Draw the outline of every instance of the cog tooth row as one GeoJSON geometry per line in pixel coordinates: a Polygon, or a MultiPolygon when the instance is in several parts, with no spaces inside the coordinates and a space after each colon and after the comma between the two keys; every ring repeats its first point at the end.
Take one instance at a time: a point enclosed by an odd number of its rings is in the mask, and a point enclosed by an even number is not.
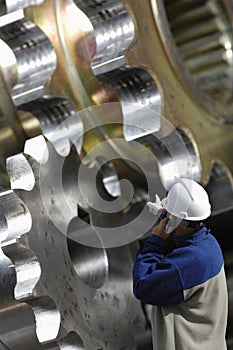
{"type": "Polygon", "coordinates": [[[232,98],[232,89],[231,76],[230,72],[232,63],[231,54],[231,50],[233,41],[231,30],[231,23],[224,8],[224,4],[220,1],[203,1],[190,3],[188,7],[184,1],[174,5],[166,1],[165,5],[170,26],[179,51],[186,67],[195,81],[205,93],[226,103],[232,98]],[[188,23],[189,29],[186,29],[188,23]]]}
{"type": "MultiPolygon", "coordinates": [[[[2,54],[0,60],[1,73],[0,74],[0,83],[2,91],[0,102],[1,107],[0,116],[0,127],[2,131],[0,158],[2,172],[0,182],[3,187],[9,187],[9,179],[7,178],[5,166],[5,158],[18,152],[22,151],[25,140],[36,135],[41,134],[40,123],[32,118],[29,120],[20,121],[20,116],[21,112],[17,109],[18,105],[31,101],[45,94],[45,85],[56,68],[57,58],[54,50],[48,38],[34,23],[24,17],[24,12],[19,15],[15,11],[7,23],[6,15],[0,18],[0,45],[2,54]],[[24,126],[29,124],[30,134],[27,134],[28,130],[24,130],[24,126]]],[[[40,5],[42,1],[6,1],[1,4],[1,10],[5,5],[8,12],[14,11],[19,8],[23,8],[32,5],[40,5]]]]}
{"type": "Polygon", "coordinates": [[[1,261],[1,278],[2,282],[0,287],[1,295],[1,323],[2,325],[0,335],[1,339],[0,344],[5,349],[13,349],[17,350],[23,348],[27,349],[31,347],[39,350],[42,346],[39,341],[46,341],[56,337],[60,326],[60,319],[59,312],[50,298],[46,297],[37,297],[33,296],[33,290],[40,277],[41,269],[38,261],[30,249],[18,242],[22,238],[18,238],[9,242],[3,242],[0,249],[1,261]]]}
{"type": "MultiPolygon", "coordinates": [[[[15,281],[8,285],[11,290],[11,294],[7,294],[8,300],[7,305],[12,309],[12,303],[11,296],[13,293],[15,300],[15,317],[17,317],[19,311],[21,311],[21,317],[22,327],[27,327],[28,330],[24,340],[19,337],[13,337],[14,322],[8,329],[8,333],[12,334],[10,339],[6,338],[3,329],[1,337],[3,344],[7,344],[12,349],[17,349],[17,343],[20,342],[20,346],[25,348],[42,349],[61,349],[73,344],[78,346],[79,342],[79,338],[74,332],[58,342],[51,342],[53,340],[57,338],[59,332],[61,317],[58,309],[52,298],[46,296],[45,291],[40,289],[44,279],[43,270],[39,261],[30,247],[30,235],[33,235],[33,228],[34,224],[29,210],[21,199],[23,191],[31,192],[38,183],[41,157],[34,160],[31,155],[23,154],[18,154],[7,159],[7,165],[12,186],[18,193],[18,197],[12,189],[3,193],[3,199],[2,203],[3,209],[2,217],[6,218],[8,224],[5,230],[7,234],[2,245],[2,249],[4,253],[11,261],[14,265],[15,277],[15,281]],[[48,345],[40,345],[46,342],[50,342],[48,345]],[[25,234],[29,231],[29,236],[25,234]]],[[[53,159],[56,152],[52,144],[48,145],[44,143],[42,137],[36,137],[36,143],[40,148],[42,155],[47,145],[48,156],[45,161],[53,159]]],[[[11,317],[11,311],[6,306],[3,318],[7,319],[11,317]]],[[[35,144],[35,139],[30,139],[29,143],[35,144]]],[[[15,318],[15,327],[21,327],[17,324],[15,318]]],[[[56,161],[62,158],[57,155],[56,161]]],[[[40,199],[38,196],[36,205],[40,199]]],[[[35,223],[37,218],[33,217],[35,223]]],[[[30,152],[33,153],[29,145],[30,152]]]]}
{"type": "MultiPolygon", "coordinates": [[[[52,144],[47,141],[48,157],[45,163],[36,161],[32,156],[25,155],[21,160],[26,158],[34,175],[35,183],[31,190],[18,189],[17,194],[27,205],[32,217],[32,226],[30,231],[18,239],[16,243],[3,247],[5,253],[13,262],[16,270],[18,281],[14,290],[15,297],[22,303],[26,303],[31,309],[35,316],[34,327],[36,331],[36,336],[41,343],[49,342],[41,348],[49,349],[57,346],[64,350],[66,345],[73,344],[77,347],[95,349],[99,347],[114,349],[127,345],[128,349],[133,348],[135,342],[133,332],[126,327],[128,320],[124,315],[127,299],[132,305],[131,313],[132,321],[140,317],[140,308],[136,300],[132,299],[130,285],[126,285],[123,289],[115,280],[118,274],[114,267],[119,263],[119,253],[125,264],[132,266],[131,250],[136,249],[136,245],[128,246],[112,249],[86,247],[73,240],[71,236],[67,236],[67,225],[71,219],[77,215],[77,195],[73,196],[72,203],[72,215],[65,219],[62,212],[66,210],[64,199],[61,206],[57,201],[61,196],[58,190],[56,176],[60,177],[55,166],[61,167],[63,163],[65,173],[69,156],[70,162],[79,166],[76,150],[65,158],[59,155],[52,144]],[[49,208],[58,210],[55,220],[62,221],[63,233],[57,227],[49,208]],[[28,281],[27,289],[24,290],[23,286],[25,275],[28,271],[34,271],[34,278],[28,281]],[[44,175],[46,179],[44,198],[39,190],[43,184],[39,175],[44,175]],[[73,335],[64,338],[64,334],[59,332],[60,328],[73,335]],[[114,320],[109,324],[107,315],[115,314],[114,320]],[[104,302],[107,306],[105,310],[100,309],[104,302]],[[45,207],[45,200],[49,200],[49,207],[45,207]],[[49,314],[52,318],[52,323],[50,324],[49,314]],[[88,308],[92,302],[92,310],[88,308]],[[88,262],[89,269],[85,269],[88,262]]],[[[14,166],[20,167],[20,162],[13,162],[14,157],[10,157],[11,174],[15,174],[14,166]]],[[[70,183],[71,191],[76,193],[75,186],[76,176],[70,183]]],[[[130,283],[131,268],[123,273],[130,283]]],[[[17,188],[24,187],[21,181],[18,186],[13,182],[17,188]]],[[[31,138],[28,142],[33,144],[35,140],[31,138]]],[[[15,342],[11,349],[17,349],[15,342]]],[[[28,339],[30,344],[36,341],[28,339]]],[[[6,312],[5,317],[9,317],[6,312]]]]}
{"type": "Polygon", "coordinates": [[[55,304],[50,297],[42,296],[36,296],[34,289],[40,277],[41,271],[40,265],[34,254],[26,245],[26,237],[23,237],[20,244],[18,240],[7,244],[3,244],[0,250],[1,262],[1,278],[4,283],[0,286],[1,296],[1,305],[4,305],[4,310],[1,311],[1,319],[4,319],[3,326],[0,333],[0,347],[4,350],[12,349],[17,350],[25,349],[42,350],[65,350],[71,346],[75,349],[84,349],[84,345],[77,333],[72,332],[65,336],[61,336],[59,341],[50,340],[56,338],[60,327],[60,314],[55,304]],[[5,277],[3,272],[5,269],[5,277]],[[24,331],[20,332],[21,328],[24,331]]]}
{"type": "MultiPolygon", "coordinates": [[[[29,245],[27,246],[28,241],[26,233],[32,234],[33,224],[31,213],[21,198],[21,190],[31,192],[35,186],[38,179],[39,171],[39,163],[33,160],[32,157],[25,154],[18,154],[7,159],[7,165],[12,188],[10,193],[14,200],[9,209],[11,213],[17,220],[13,221],[8,217],[7,237],[8,241],[4,241],[2,247],[3,252],[9,257],[14,265],[16,280],[12,287],[15,300],[19,302],[15,307],[17,316],[18,310],[22,309],[22,317],[24,317],[28,327],[32,327],[31,336],[29,331],[24,342],[26,348],[31,342],[31,346],[38,345],[46,341],[50,341],[56,338],[60,327],[60,314],[56,306],[51,298],[46,296],[36,294],[35,289],[41,278],[41,265],[29,245]],[[19,207],[24,210],[22,219],[22,213],[17,212],[19,207]],[[32,311],[30,318],[25,315],[30,314],[30,310],[32,311]],[[14,201],[16,196],[19,202],[14,201]],[[10,227],[13,226],[14,230],[10,227]]],[[[10,317],[10,312],[6,308],[5,317],[6,319],[10,317]]],[[[12,348],[18,348],[13,339],[9,343],[13,342],[12,348]]],[[[9,308],[12,302],[9,298],[9,308]]],[[[7,203],[3,203],[5,209],[7,203]]]]}

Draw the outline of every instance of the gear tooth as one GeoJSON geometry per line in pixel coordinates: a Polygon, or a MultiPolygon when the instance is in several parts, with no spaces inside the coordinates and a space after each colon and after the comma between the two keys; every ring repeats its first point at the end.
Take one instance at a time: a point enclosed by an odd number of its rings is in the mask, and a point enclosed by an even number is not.
{"type": "Polygon", "coordinates": [[[6,214],[2,212],[2,208],[1,207],[0,214],[0,242],[6,240],[8,235],[8,228],[6,214]]]}
{"type": "Polygon", "coordinates": [[[16,300],[21,300],[32,296],[35,287],[40,278],[41,274],[41,269],[39,261],[32,250],[24,244],[25,235],[19,239],[21,240],[7,245],[3,247],[4,254],[10,259],[14,265],[15,270],[17,278],[17,282],[14,291],[14,296],[16,300]]]}
{"type": "Polygon", "coordinates": [[[0,196],[2,196],[1,200],[0,209],[0,222],[3,223],[1,230],[2,237],[0,237],[0,241],[9,241],[21,236],[21,235],[30,231],[32,224],[32,220],[31,215],[27,207],[12,190],[8,190],[10,191],[3,192],[0,196]]]}
{"type": "Polygon", "coordinates": [[[53,146],[56,151],[59,155],[64,157],[68,155],[70,151],[71,146],[71,142],[66,138],[63,139],[58,141],[57,140],[53,141],[50,141],[50,142],[53,146]]]}
{"type": "Polygon", "coordinates": [[[72,147],[72,145],[76,148],[76,152],[79,154],[80,154],[83,146],[84,128],[83,122],[82,121],[78,113],[77,112],[74,116],[67,121],[65,121],[65,125],[67,129],[66,133],[65,134],[67,139],[69,143],[69,147],[68,149],[70,152],[70,148],[72,147]]]}
{"type": "MultiPolygon", "coordinates": [[[[2,281],[0,285],[1,301],[1,305],[6,305],[6,303],[12,299],[14,288],[16,284],[16,276],[14,267],[11,260],[9,258],[5,253],[3,249],[3,247],[0,248],[1,264],[1,281],[2,281]]],[[[2,323],[2,318],[1,321],[2,323]]],[[[1,346],[1,341],[0,344],[1,346]]]]}
{"type": "Polygon", "coordinates": [[[142,137],[148,135],[152,134],[160,130],[161,126],[161,109],[159,106],[157,110],[150,108],[145,108],[135,104],[137,103],[128,103],[122,102],[122,106],[124,118],[124,126],[123,130],[126,141],[131,141],[142,137]],[[142,116],[146,114],[146,118],[142,116]]]}
{"type": "Polygon", "coordinates": [[[31,166],[29,162],[29,159],[22,153],[21,153],[14,156],[7,158],[6,162],[7,170],[10,180],[11,189],[23,189],[27,191],[31,191],[34,187],[35,183],[35,177],[31,166]]]}
{"type": "Polygon", "coordinates": [[[51,341],[57,338],[60,327],[61,316],[57,305],[51,297],[38,294],[38,291],[36,287],[40,282],[41,276],[41,267],[39,261],[32,250],[28,246],[27,237],[25,236],[15,242],[10,244],[4,245],[2,249],[5,257],[9,259],[8,266],[11,261],[11,268],[14,269],[17,278],[11,286],[11,294],[14,294],[15,299],[18,301],[28,305],[33,313],[35,322],[35,329],[38,341],[42,343],[46,341],[51,341]]]}
{"type": "Polygon", "coordinates": [[[71,132],[70,131],[70,135],[66,135],[66,133],[62,134],[63,130],[59,131],[55,132],[53,136],[53,138],[49,138],[48,141],[48,146],[51,150],[51,152],[52,152],[56,151],[60,156],[64,157],[68,156],[71,150],[72,145],[76,148],[76,152],[80,154],[82,146],[82,139],[80,140],[79,134],[76,141],[71,132]]]}
{"type": "Polygon", "coordinates": [[[63,139],[58,140],[54,140],[48,139],[47,143],[48,157],[50,159],[54,159],[55,155],[58,158],[63,159],[67,157],[72,153],[76,153],[78,155],[80,154],[82,146],[82,141],[77,141],[70,139],[67,137],[63,137],[63,139]]]}
{"type": "Polygon", "coordinates": [[[50,140],[48,140],[47,143],[48,157],[49,161],[55,157],[57,158],[62,157],[63,159],[63,154],[60,148],[59,152],[58,152],[56,147],[54,143],[50,140]]]}
{"type": "Polygon", "coordinates": [[[35,159],[38,163],[43,164],[47,162],[48,160],[48,151],[47,142],[44,136],[40,135],[28,140],[25,142],[24,151],[25,154],[29,155],[35,159]]]}
{"type": "Polygon", "coordinates": [[[40,343],[43,343],[48,341],[55,340],[58,336],[59,331],[60,327],[61,315],[59,310],[53,299],[47,296],[42,296],[36,298],[28,299],[26,302],[31,308],[35,316],[37,337],[40,343]]]}

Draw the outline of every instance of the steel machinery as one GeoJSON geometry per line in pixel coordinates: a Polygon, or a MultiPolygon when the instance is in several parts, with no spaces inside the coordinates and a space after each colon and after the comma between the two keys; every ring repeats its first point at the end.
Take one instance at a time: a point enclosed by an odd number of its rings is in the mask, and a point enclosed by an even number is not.
{"type": "Polygon", "coordinates": [[[233,108],[233,5],[231,0],[1,0],[0,4],[0,202],[0,350],[68,349],[107,350],[151,349],[150,306],[141,303],[133,297],[131,272],[135,257],[154,223],[154,216],[146,209],[146,203],[157,193],[162,197],[178,177],[190,177],[201,183],[210,195],[212,214],[209,222],[220,241],[225,255],[230,304],[227,337],[229,348],[233,345],[231,310],[232,278],[232,256],[226,226],[232,223],[233,189],[233,108]]]}

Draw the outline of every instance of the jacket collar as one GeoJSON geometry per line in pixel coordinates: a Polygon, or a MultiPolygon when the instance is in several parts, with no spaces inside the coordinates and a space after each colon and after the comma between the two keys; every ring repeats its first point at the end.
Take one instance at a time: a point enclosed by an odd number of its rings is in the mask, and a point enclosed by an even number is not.
{"type": "Polygon", "coordinates": [[[188,245],[197,241],[202,240],[205,236],[205,235],[210,233],[210,230],[208,229],[205,226],[200,229],[200,230],[190,233],[179,236],[173,235],[173,238],[178,248],[179,247],[180,247],[188,245]]]}

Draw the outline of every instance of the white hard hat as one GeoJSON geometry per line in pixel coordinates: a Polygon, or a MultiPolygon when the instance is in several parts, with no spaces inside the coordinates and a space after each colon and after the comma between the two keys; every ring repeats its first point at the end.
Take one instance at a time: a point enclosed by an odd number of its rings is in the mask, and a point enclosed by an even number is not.
{"type": "Polygon", "coordinates": [[[170,188],[167,197],[162,200],[162,204],[167,211],[177,217],[183,219],[193,221],[199,221],[205,219],[210,216],[211,212],[211,207],[209,201],[208,195],[204,188],[192,179],[182,178],[170,188]]]}

